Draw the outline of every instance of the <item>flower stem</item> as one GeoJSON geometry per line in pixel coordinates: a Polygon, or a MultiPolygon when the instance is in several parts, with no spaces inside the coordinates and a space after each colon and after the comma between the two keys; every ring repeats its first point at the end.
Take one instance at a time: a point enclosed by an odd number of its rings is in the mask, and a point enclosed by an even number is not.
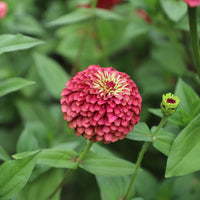
{"type": "Polygon", "coordinates": [[[200,77],[200,57],[199,40],[198,36],[197,19],[197,7],[189,7],[188,5],[188,15],[190,28],[190,32],[191,40],[193,51],[194,59],[198,74],[200,77]]]}
{"type": "MultiPolygon", "coordinates": [[[[47,200],[51,200],[58,191],[63,185],[67,179],[72,173],[74,170],[75,169],[69,169],[61,181],[56,188],[47,199],[47,200]]],[[[85,156],[90,149],[93,143],[94,142],[90,141],[89,142],[83,152],[81,152],[81,153],[77,159],[76,162],[76,163],[80,164],[79,163],[85,156]]]]}
{"type": "MultiPolygon", "coordinates": [[[[150,146],[151,142],[147,141],[146,141],[143,146],[140,152],[136,163],[134,172],[131,178],[131,180],[128,187],[127,191],[123,199],[123,200],[127,200],[128,197],[130,193],[132,187],[136,178],[137,174],[138,171],[142,161],[144,155],[149,146],[150,146]]],[[[163,126],[166,122],[168,117],[167,116],[163,116],[163,117],[160,122],[153,134],[152,133],[151,137],[154,137],[163,126]]]]}

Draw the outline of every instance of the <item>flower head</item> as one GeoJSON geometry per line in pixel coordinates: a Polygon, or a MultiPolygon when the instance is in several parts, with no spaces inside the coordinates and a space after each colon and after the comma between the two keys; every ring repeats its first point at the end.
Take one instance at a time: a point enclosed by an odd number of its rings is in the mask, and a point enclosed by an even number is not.
{"type": "Polygon", "coordinates": [[[126,73],[120,72],[111,67],[107,68],[100,67],[99,65],[91,65],[86,69],[80,72],[79,72],[66,83],[66,88],[63,89],[61,96],[62,112],[63,112],[64,120],[68,120],[68,124],[71,129],[75,128],[75,135],[82,136],[92,141],[102,141],[105,143],[116,142],[117,140],[125,138],[128,133],[132,130],[135,124],[137,124],[140,119],[141,104],[142,100],[136,85],[126,73]]]}
{"type": "Polygon", "coordinates": [[[188,5],[188,6],[192,7],[196,7],[200,5],[200,0],[184,0],[188,5]]]}
{"type": "Polygon", "coordinates": [[[2,1],[0,1],[0,18],[4,18],[6,16],[7,12],[7,3],[2,1]]]}
{"type": "Polygon", "coordinates": [[[168,93],[165,95],[163,95],[161,105],[161,110],[163,114],[163,115],[168,116],[172,115],[176,110],[179,104],[180,100],[178,97],[173,95],[174,94],[168,93]]]}

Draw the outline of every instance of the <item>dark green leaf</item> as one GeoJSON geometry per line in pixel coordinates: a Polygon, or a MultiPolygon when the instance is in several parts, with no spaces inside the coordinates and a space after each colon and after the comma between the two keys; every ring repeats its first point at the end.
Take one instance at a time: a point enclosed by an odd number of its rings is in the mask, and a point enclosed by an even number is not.
{"type": "Polygon", "coordinates": [[[0,199],[3,200],[8,200],[17,194],[24,186],[27,182],[35,165],[36,160],[38,152],[36,152],[36,153],[30,156],[26,157],[22,159],[17,160],[7,161],[0,166],[0,199]]]}
{"type": "Polygon", "coordinates": [[[177,176],[185,175],[191,173],[195,171],[200,170],[200,156],[199,158],[200,150],[200,114],[192,120],[185,129],[184,128],[178,136],[177,136],[172,145],[170,153],[167,162],[166,174],[165,175],[166,177],[177,176]]]}
{"type": "Polygon", "coordinates": [[[19,34],[15,35],[8,34],[4,35],[0,35],[0,42],[1,40],[0,47],[0,54],[4,53],[5,52],[9,52],[18,50],[27,49],[33,47],[37,45],[43,44],[43,41],[41,41],[37,39],[26,36],[19,34]]]}
{"type": "Polygon", "coordinates": [[[15,78],[11,78],[7,80],[0,81],[0,97],[12,92],[19,90],[25,87],[30,85],[35,84],[35,82],[21,78],[17,77],[15,78]]]}
{"type": "Polygon", "coordinates": [[[39,75],[43,81],[47,89],[54,97],[59,99],[63,88],[65,87],[65,83],[69,80],[70,77],[69,76],[61,67],[61,66],[54,61],[47,57],[43,55],[39,54],[35,54],[34,57],[35,62],[39,75]]]}
{"type": "Polygon", "coordinates": [[[101,155],[93,152],[89,152],[83,160],[83,164],[80,164],[80,167],[96,175],[111,176],[118,176],[127,175],[133,173],[133,172],[135,165],[127,161],[113,156],[101,155]]]}
{"type": "Polygon", "coordinates": [[[142,122],[139,122],[130,133],[128,133],[126,138],[129,139],[139,141],[152,141],[151,134],[151,133],[146,123],[142,122]]]}

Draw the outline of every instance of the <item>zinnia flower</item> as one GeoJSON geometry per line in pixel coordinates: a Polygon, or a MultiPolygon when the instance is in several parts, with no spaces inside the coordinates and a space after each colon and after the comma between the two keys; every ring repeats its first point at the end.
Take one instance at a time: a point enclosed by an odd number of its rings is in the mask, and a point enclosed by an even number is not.
{"type": "MultiPolygon", "coordinates": [[[[124,0],[98,0],[96,7],[99,8],[103,9],[107,9],[109,10],[111,9],[116,5],[123,1],[124,0]]],[[[84,5],[80,4],[79,3],[78,7],[83,7],[90,8],[90,5],[88,4],[82,4],[84,5]]]]}
{"type": "Polygon", "coordinates": [[[184,0],[188,5],[188,6],[192,7],[196,7],[200,5],[200,0],[184,0]]]}
{"type": "Polygon", "coordinates": [[[136,12],[136,14],[146,22],[150,24],[151,22],[152,24],[152,21],[149,15],[142,9],[137,9],[136,12]]]}
{"type": "Polygon", "coordinates": [[[2,1],[0,1],[0,18],[4,18],[6,16],[7,12],[7,3],[2,1]]]}
{"type": "Polygon", "coordinates": [[[111,67],[107,68],[100,67],[99,65],[91,65],[86,69],[80,72],[79,72],[66,83],[66,88],[63,89],[61,96],[63,96],[61,99],[62,109],[64,120],[67,120],[70,128],[75,130],[75,134],[78,136],[82,136],[94,142],[98,141],[98,142],[102,141],[105,143],[115,142],[124,138],[133,128],[135,124],[137,124],[140,119],[141,104],[142,100],[136,85],[129,77],[126,73],[120,72],[111,67]]]}

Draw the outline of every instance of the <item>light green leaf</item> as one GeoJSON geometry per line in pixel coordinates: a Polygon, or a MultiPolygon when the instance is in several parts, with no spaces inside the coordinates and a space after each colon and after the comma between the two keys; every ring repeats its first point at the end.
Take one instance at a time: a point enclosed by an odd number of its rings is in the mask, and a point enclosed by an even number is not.
{"type": "Polygon", "coordinates": [[[185,15],[187,11],[187,7],[186,3],[185,3],[182,1],[166,0],[161,0],[161,5],[164,11],[169,18],[170,19],[175,22],[177,22],[185,15]]]}
{"type": "Polygon", "coordinates": [[[87,171],[96,175],[111,176],[118,176],[127,175],[133,173],[133,172],[135,165],[125,160],[112,156],[103,155],[92,152],[89,152],[83,160],[83,164],[80,164],[79,166],[87,171]]]}
{"type": "MultiPolygon", "coordinates": [[[[52,169],[54,170],[49,170],[49,171],[41,175],[35,180],[26,185],[22,191],[20,193],[18,197],[18,199],[23,200],[46,200],[49,196],[55,189],[62,179],[63,178],[63,174],[61,169],[52,169]]],[[[52,199],[53,200],[59,200],[60,198],[60,189],[52,199]]]]}
{"type": "Polygon", "coordinates": [[[92,13],[91,14],[90,9],[83,8],[79,8],[72,12],[58,18],[52,21],[47,24],[49,26],[56,26],[69,24],[81,22],[89,19],[90,17],[91,19],[92,13]]]}
{"type": "Polygon", "coordinates": [[[0,166],[0,199],[3,200],[8,200],[17,194],[24,186],[27,182],[35,165],[36,160],[38,152],[36,152],[36,153],[30,156],[26,157],[22,159],[17,160],[7,161],[0,166]]]}
{"type": "Polygon", "coordinates": [[[8,154],[3,148],[4,147],[0,146],[0,160],[5,161],[6,161],[10,160],[10,156],[8,154]]]}
{"type": "MultiPolygon", "coordinates": [[[[43,149],[40,154],[37,160],[37,164],[47,165],[48,166],[58,168],[71,168],[73,169],[77,168],[78,164],[74,161],[72,160],[78,156],[78,153],[71,149],[43,149]]],[[[25,152],[13,155],[12,157],[16,159],[24,158],[25,157],[33,154],[35,151],[27,152],[25,152]]]]}
{"type": "MultiPolygon", "coordinates": [[[[171,146],[174,140],[176,135],[172,133],[167,131],[164,129],[160,129],[158,133],[156,135],[154,139],[153,137],[153,146],[158,150],[167,156],[168,156],[171,148],[171,146]]],[[[156,127],[153,127],[152,130],[152,134],[155,131],[156,127]]]]}
{"type": "Polygon", "coordinates": [[[109,10],[104,9],[100,9],[96,8],[94,12],[96,16],[103,19],[112,20],[119,20],[123,19],[121,16],[109,10]]]}
{"type": "Polygon", "coordinates": [[[31,130],[31,126],[26,125],[25,129],[24,129],[19,138],[17,144],[17,153],[28,151],[33,151],[38,149],[39,147],[38,142],[36,138],[32,129],[31,130]]]}
{"type": "Polygon", "coordinates": [[[0,42],[1,40],[0,47],[0,54],[4,53],[5,52],[9,52],[18,50],[27,49],[33,47],[37,45],[43,44],[44,42],[40,40],[34,38],[19,34],[14,35],[8,34],[4,34],[6,35],[0,35],[0,42]]]}
{"type": "Polygon", "coordinates": [[[21,78],[17,77],[15,78],[11,78],[7,80],[0,81],[0,97],[12,92],[19,90],[25,87],[30,85],[35,84],[35,82],[21,78]]]}
{"type": "Polygon", "coordinates": [[[43,81],[45,85],[48,90],[55,98],[60,99],[60,95],[62,91],[62,90],[65,86],[65,84],[69,79],[70,78],[68,74],[63,70],[59,64],[47,57],[43,55],[39,54],[35,54],[34,57],[35,62],[38,72],[39,75],[43,81]]]}
{"type": "Polygon", "coordinates": [[[126,138],[129,139],[139,141],[152,141],[151,134],[150,130],[149,129],[147,124],[143,122],[139,122],[130,133],[127,134],[126,138]]]}
{"type": "Polygon", "coordinates": [[[200,170],[200,156],[199,158],[200,152],[200,114],[194,118],[188,125],[185,129],[184,128],[178,136],[177,136],[172,145],[170,153],[167,162],[167,166],[165,175],[166,177],[177,176],[185,175],[194,172],[198,170],[200,170]]]}

